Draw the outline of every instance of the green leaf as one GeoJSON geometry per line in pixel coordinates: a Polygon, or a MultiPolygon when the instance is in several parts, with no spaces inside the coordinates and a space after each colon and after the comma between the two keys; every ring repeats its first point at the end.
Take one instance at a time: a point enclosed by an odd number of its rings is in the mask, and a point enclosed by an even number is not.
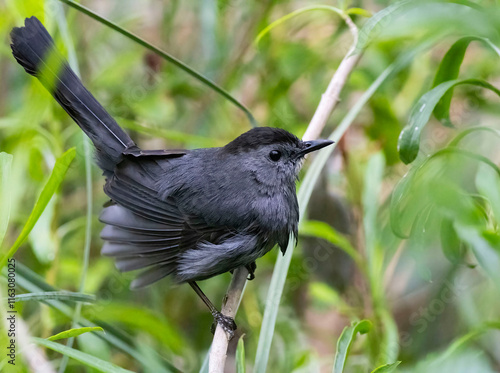
{"type": "Polygon", "coordinates": [[[402,361],[398,361],[396,362],[391,364],[387,364],[380,366],[371,372],[372,373],[390,373],[394,372],[398,365],[399,366],[401,362],[402,361]]]}
{"type": "Polygon", "coordinates": [[[253,43],[258,44],[261,39],[271,30],[277,26],[282,24],[288,20],[306,12],[317,10],[324,10],[331,11],[339,15],[343,18],[345,18],[344,12],[342,10],[332,6],[320,5],[314,5],[298,9],[290,13],[283,16],[270,24],[261,31],[260,31],[253,43]]]}
{"type": "Polygon", "coordinates": [[[71,329],[67,330],[47,338],[47,340],[52,341],[69,338],[78,336],[85,333],[96,331],[100,331],[104,332],[103,328],[99,327],[81,327],[83,328],[79,328],[71,329]]]}
{"type": "MultiPolygon", "coordinates": [[[[442,59],[437,72],[436,73],[432,87],[433,88],[446,81],[454,80],[458,78],[459,73],[467,48],[472,41],[479,41],[489,47],[500,57],[500,49],[493,44],[489,39],[475,36],[468,36],[460,39],[453,44],[442,59]]],[[[450,106],[453,94],[453,88],[446,92],[434,109],[434,116],[441,121],[443,125],[452,126],[449,115],[450,106]]]]}
{"type": "Polygon", "coordinates": [[[398,143],[398,150],[402,161],[406,164],[413,162],[417,156],[419,151],[421,133],[427,124],[432,113],[437,104],[447,91],[459,85],[469,84],[479,86],[490,90],[500,96],[500,90],[484,80],[474,79],[467,79],[465,80],[453,80],[442,83],[423,95],[414,106],[411,111],[409,118],[408,123],[402,131],[398,143]]]}
{"type": "Polygon", "coordinates": [[[337,232],[333,227],[326,223],[321,221],[308,220],[301,223],[299,227],[299,234],[306,236],[311,236],[324,239],[325,240],[340,248],[350,256],[359,264],[361,260],[361,256],[353,247],[350,242],[348,238],[337,232]]]}
{"type": "Polygon", "coordinates": [[[12,162],[12,155],[2,152],[0,155],[0,248],[5,236],[10,218],[10,192],[11,188],[10,181],[10,174],[12,162]]]}
{"type": "Polygon", "coordinates": [[[368,47],[369,43],[379,35],[386,24],[390,23],[393,18],[406,7],[415,6],[416,2],[412,0],[402,0],[404,1],[399,1],[394,4],[387,7],[373,15],[364,25],[359,32],[358,40],[354,54],[359,53],[368,47]]]}
{"type": "Polygon", "coordinates": [[[246,372],[245,359],[245,353],[243,336],[241,336],[238,342],[236,353],[236,372],[239,373],[244,373],[246,372]]]}
{"type": "MultiPolygon", "coordinates": [[[[279,255],[276,262],[268,292],[265,310],[258,342],[254,371],[259,372],[264,372],[266,371],[280,303],[294,248],[293,240],[290,240],[285,256],[279,255]]],[[[385,69],[364,93],[360,97],[330,136],[329,139],[338,142],[353,122],[359,113],[378,88],[390,77],[412,62],[416,55],[428,49],[437,39],[432,41],[428,41],[405,53],[399,56],[394,63],[385,69]]],[[[305,211],[314,187],[324,166],[335,147],[329,146],[318,153],[309,168],[304,178],[297,195],[300,211],[305,211]]]]}
{"type": "Polygon", "coordinates": [[[99,15],[82,5],[72,0],[59,0],[84,14],[116,31],[140,45],[150,50],[159,56],[173,64],[213,90],[228,100],[244,112],[252,126],[255,127],[258,125],[255,119],[249,110],[228,92],[206,77],[194,69],[188,66],[177,58],[154,46],[138,36],[124,29],[107,19],[99,15]]]}
{"type": "Polygon", "coordinates": [[[20,294],[15,296],[15,302],[27,301],[31,301],[36,300],[36,301],[57,300],[64,301],[83,302],[90,303],[95,302],[96,298],[95,295],[79,293],[75,292],[63,291],[51,291],[47,292],[29,293],[24,294],[20,294]]]}
{"type": "Polygon", "coordinates": [[[352,345],[356,337],[357,333],[364,334],[370,331],[372,327],[372,323],[368,320],[364,320],[352,323],[351,326],[345,327],[340,337],[337,342],[337,349],[333,369],[333,373],[342,373],[344,370],[349,352],[352,345]]]}
{"type": "Polygon", "coordinates": [[[75,148],[71,148],[62,155],[56,162],[52,172],[39,197],[26,223],[17,239],[6,255],[0,260],[0,270],[4,266],[8,258],[11,258],[26,239],[52,197],[59,187],[63,180],[70,165],[76,154],[75,148]]]}
{"type": "Polygon", "coordinates": [[[68,347],[58,343],[47,340],[33,337],[33,341],[39,345],[40,345],[67,356],[89,367],[96,369],[101,372],[110,373],[131,373],[132,371],[124,369],[116,365],[106,361],[104,361],[93,356],[82,352],[78,350],[68,347]]]}
{"type": "Polygon", "coordinates": [[[441,224],[441,228],[440,232],[442,249],[444,254],[450,262],[456,264],[462,264],[466,253],[465,248],[463,244],[460,240],[454,229],[452,219],[444,218],[441,224]]]}

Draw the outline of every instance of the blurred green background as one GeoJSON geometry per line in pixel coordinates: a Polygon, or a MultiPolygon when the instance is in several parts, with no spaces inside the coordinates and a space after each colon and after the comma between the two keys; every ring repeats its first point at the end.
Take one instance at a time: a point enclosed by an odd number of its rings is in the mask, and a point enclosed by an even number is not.
{"type": "MultiPolygon", "coordinates": [[[[310,201],[301,200],[303,219],[281,299],[270,285],[279,251],[275,249],[257,262],[256,280],[248,283],[236,320],[244,345],[237,363],[253,372],[324,372],[338,372],[393,372],[500,372],[500,195],[499,142],[500,32],[500,0],[469,1],[273,1],[213,0],[195,1],[92,1],[80,3],[173,55],[219,85],[247,107],[261,125],[281,127],[302,137],[334,72],[354,42],[340,14],[320,6],[337,7],[344,17],[349,16],[360,29],[356,52],[364,54],[341,93],[341,101],[323,131],[323,137],[340,136],[336,126],[342,122],[347,129],[318,177],[321,156],[308,159],[300,185],[314,187],[310,201]],[[272,306],[280,305],[273,334],[260,331],[264,319],[272,320],[272,306]],[[257,40],[258,34],[275,21],[282,20],[257,40]],[[293,17],[281,18],[305,6],[309,9],[293,17]],[[256,348],[267,340],[272,337],[270,348],[256,348]],[[343,329],[343,343],[336,346],[343,329]]],[[[140,372],[201,371],[211,342],[212,316],[188,286],[174,286],[166,279],[141,292],[128,290],[134,274],[117,272],[110,258],[101,257],[99,211],[107,199],[102,190],[104,180],[86,152],[82,132],[35,79],[27,75],[11,56],[9,31],[35,14],[55,37],[57,45],[78,66],[84,84],[144,149],[222,146],[252,126],[243,112],[198,80],[109,27],[56,0],[6,0],[0,3],[0,238],[2,257],[16,243],[56,163],[66,150],[76,146],[76,155],[54,192],[33,229],[16,254],[17,293],[36,294],[15,304],[29,335],[18,336],[16,367],[9,365],[3,353],[0,357],[0,371],[31,372],[27,337],[45,338],[75,327],[99,325],[103,330],[53,342],[69,348],[62,354],[47,347],[46,356],[55,370],[74,372],[115,371],[116,366],[140,372]],[[79,294],[50,296],[42,292],[65,290],[79,294]],[[89,364],[89,355],[114,365],[89,364]],[[84,303],[76,302],[80,293],[96,296],[84,303]],[[73,351],[81,352],[80,359],[66,358],[73,351]],[[85,247],[90,250],[86,266],[85,247]]],[[[205,292],[219,306],[232,276],[227,274],[199,283],[205,292]]],[[[227,372],[236,371],[236,337],[230,344],[227,372]]],[[[0,295],[7,297],[7,273],[4,267],[0,295]]],[[[5,329],[0,332],[1,347],[8,345],[5,329]]],[[[3,320],[7,299],[1,301],[3,320]]]]}

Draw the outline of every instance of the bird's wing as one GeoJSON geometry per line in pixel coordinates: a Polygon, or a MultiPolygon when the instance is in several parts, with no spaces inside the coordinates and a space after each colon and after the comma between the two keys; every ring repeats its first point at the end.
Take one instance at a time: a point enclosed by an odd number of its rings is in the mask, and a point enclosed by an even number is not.
{"type": "Polygon", "coordinates": [[[175,277],[178,265],[179,254],[190,248],[194,248],[199,242],[216,242],[220,237],[229,233],[226,228],[208,226],[201,217],[185,215],[178,207],[173,197],[159,198],[156,179],[165,172],[154,159],[158,157],[178,157],[183,155],[176,153],[167,155],[142,151],[144,154],[135,154],[126,157],[124,161],[117,166],[113,175],[108,180],[103,190],[114,201],[104,209],[99,219],[107,225],[100,235],[106,242],[102,249],[102,254],[115,257],[117,268],[122,271],[128,271],[146,268],[132,284],[132,287],[143,287],[171,274],[175,277]]]}

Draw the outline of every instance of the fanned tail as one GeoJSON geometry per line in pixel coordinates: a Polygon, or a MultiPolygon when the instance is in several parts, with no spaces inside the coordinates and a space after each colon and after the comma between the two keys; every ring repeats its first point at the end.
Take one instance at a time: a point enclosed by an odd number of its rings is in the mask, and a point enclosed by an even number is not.
{"type": "Polygon", "coordinates": [[[84,86],[65,60],[56,49],[53,39],[37,17],[26,18],[24,27],[14,28],[11,33],[12,42],[11,46],[13,54],[20,65],[30,74],[38,78],[41,82],[63,108],[75,121],[93,142],[96,149],[97,164],[108,174],[113,172],[115,166],[122,158],[122,154],[125,149],[135,147],[135,143],[131,139],[84,86]]]}

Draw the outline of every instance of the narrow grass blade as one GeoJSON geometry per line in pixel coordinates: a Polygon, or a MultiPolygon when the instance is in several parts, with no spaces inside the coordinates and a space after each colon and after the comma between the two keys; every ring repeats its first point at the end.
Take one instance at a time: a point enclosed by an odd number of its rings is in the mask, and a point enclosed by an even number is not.
{"type": "Polygon", "coordinates": [[[48,292],[44,292],[32,293],[20,294],[15,296],[15,302],[28,301],[37,301],[54,300],[67,301],[78,302],[93,303],[96,299],[95,295],[79,293],[75,292],[63,291],[52,291],[48,292]]]}
{"type": "Polygon", "coordinates": [[[76,154],[75,148],[72,148],[67,151],[59,158],[57,160],[52,172],[37,201],[26,223],[17,239],[6,255],[0,260],[0,270],[4,266],[8,258],[11,258],[26,239],[52,197],[62,182],[70,165],[76,154]]]}
{"type": "Polygon", "coordinates": [[[170,62],[213,90],[228,100],[244,112],[253,127],[257,127],[258,123],[248,109],[228,92],[200,73],[166,52],[154,46],[138,36],[124,29],[107,19],[99,15],[82,5],[72,0],[59,0],[92,18],[116,31],[142,46],[150,50],[164,59],[170,62]]]}
{"type": "MultiPolygon", "coordinates": [[[[385,165],[385,159],[382,153],[377,153],[369,159],[365,172],[363,192],[362,202],[363,212],[363,225],[365,237],[365,247],[366,255],[370,263],[370,266],[372,270],[374,269],[375,253],[378,237],[377,236],[377,215],[379,203],[379,198],[385,165]]],[[[371,276],[377,276],[377,273],[371,272],[371,276]]]]}
{"type": "Polygon", "coordinates": [[[33,341],[37,344],[43,346],[52,350],[58,352],[71,358],[78,361],[84,365],[95,369],[101,372],[110,373],[131,373],[132,371],[124,369],[116,365],[106,361],[97,358],[93,356],[72,348],[65,346],[61,344],[40,338],[32,337],[33,341]]]}
{"type": "Polygon", "coordinates": [[[436,364],[449,358],[457,351],[484,334],[489,331],[494,330],[500,330],[500,322],[486,322],[479,326],[474,330],[457,339],[452,343],[449,346],[445,351],[438,359],[436,362],[436,364]]]}
{"type": "Polygon", "coordinates": [[[473,134],[477,132],[489,132],[494,135],[498,137],[500,137],[500,130],[491,127],[483,126],[477,126],[475,127],[466,129],[461,132],[451,140],[449,144],[447,145],[450,147],[457,147],[462,140],[471,134],[473,134]]]}
{"type": "Polygon", "coordinates": [[[239,373],[244,373],[246,372],[245,359],[245,352],[243,336],[239,339],[236,352],[236,372],[239,373]]]}
{"type": "Polygon", "coordinates": [[[256,38],[254,43],[258,44],[261,39],[274,28],[282,24],[288,20],[306,12],[317,10],[324,10],[331,11],[337,14],[343,18],[345,18],[344,12],[340,9],[332,6],[322,5],[312,5],[314,6],[309,6],[298,9],[290,13],[283,16],[270,24],[261,31],[259,33],[256,38]]]}
{"type": "Polygon", "coordinates": [[[99,327],[83,327],[81,328],[76,328],[67,330],[47,338],[47,340],[52,341],[69,338],[75,337],[81,335],[85,333],[96,331],[100,331],[104,332],[103,328],[99,327]]]}
{"type": "Polygon", "coordinates": [[[0,248],[1,246],[7,230],[8,223],[10,219],[10,193],[11,185],[9,185],[10,177],[9,178],[12,162],[12,155],[2,152],[0,155],[0,248]]]}
{"type": "Polygon", "coordinates": [[[344,329],[341,335],[338,340],[337,345],[337,350],[333,369],[333,373],[340,373],[344,372],[344,370],[349,352],[352,345],[358,333],[365,334],[371,330],[372,326],[371,322],[368,320],[363,320],[358,322],[354,322],[349,326],[344,329]]]}

